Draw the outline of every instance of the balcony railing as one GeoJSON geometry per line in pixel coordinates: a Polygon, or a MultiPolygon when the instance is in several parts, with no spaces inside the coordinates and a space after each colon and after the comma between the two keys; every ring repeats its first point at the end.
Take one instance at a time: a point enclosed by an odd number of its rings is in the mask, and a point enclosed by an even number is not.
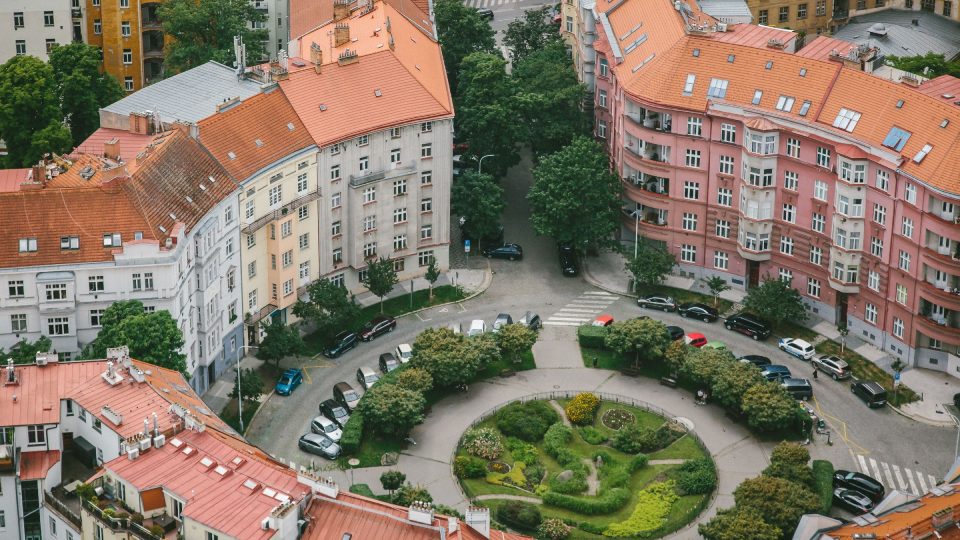
{"type": "Polygon", "coordinates": [[[319,198],[321,194],[319,186],[315,191],[309,192],[297,198],[292,201],[265,214],[259,218],[247,224],[241,231],[245,234],[252,234],[269,223],[288,215],[291,211],[319,198]]]}
{"type": "Polygon", "coordinates": [[[408,174],[416,169],[415,164],[412,160],[407,162],[400,162],[394,163],[392,167],[377,171],[371,171],[363,175],[350,175],[349,183],[350,187],[358,187],[390,177],[408,174]]]}
{"type": "Polygon", "coordinates": [[[262,319],[270,315],[274,311],[279,307],[274,304],[267,304],[259,310],[254,314],[248,314],[245,319],[245,325],[252,326],[258,324],[262,319]]]}
{"type": "Polygon", "coordinates": [[[78,528],[82,528],[82,522],[81,517],[77,514],[63,502],[53,496],[50,492],[44,491],[44,501],[60,515],[78,528]]]}
{"type": "Polygon", "coordinates": [[[88,512],[96,519],[111,530],[116,532],[125,531],[132,533],[134,536],[143,540],[157,540],[161,538],[152,534],[149,530],[131,521],[130,517],[119,518],[109,515],[98,507],[88,500],[83,500],[83,509],[88,512]]]}

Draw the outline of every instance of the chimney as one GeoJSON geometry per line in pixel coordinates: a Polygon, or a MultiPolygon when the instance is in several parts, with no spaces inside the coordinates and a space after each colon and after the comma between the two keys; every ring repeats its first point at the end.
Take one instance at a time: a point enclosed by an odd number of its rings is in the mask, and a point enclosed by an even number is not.
{"type": "Polygon", "coordinates": [[[134,134],[149,135],[154,133],[152,118],[151,113],[145,113],[131,112],[129,118],[129,132],[134,134]]]}
{"type": "Polygon", "coordinates": [[[466,511],[464,520],[466,524],[485,537],[489,539],[490,537],[490,516],[488,508],[475,506],[468,506],[466,511]]]}
{"type": "Polygon", "coordinates": [[[115,181],[117,185],[122,185],[121,182],[129,178],[126,167],[122,165],[116,165],[112,167],[102,169],[101,174],[101,184],[105,186],[115,181]]]}
{"type": "Polygon", "coordinates": [[[314,64],[315,72],[319,74],[321,73],[322,57],[322,48],[316,43],[312,41],[310,49],[310,61],[314,64]]]}
{"type": "Polygon", "coordinates": [[[350,42],[350,28],[348,23],[345,22],[341,23],[339,22],[335,24],[334,39],[335,47],[339,47],[350,42]]]}
{"type": "Polygon", "coordinates": [[[38,183],[42,185],[46,185],[46,172],[45,163],[41,161],[31,167],[32,181],[38,183]]]}
{"type": "Polygon", "coordinates": [[[334,10],[334,22],[338,22],[350,16],[349,0],[334,0],[333,6],[334,10]]]}
{"type": "Polygon", "coordinates": [[[413,501],[408,508],[408,520],[412,522],[428,525],[433,525],[434,512],[431,504],[427,502],[417,501],[413,501]]]}
{"type": "Polygon", "coordinates": [[[358,54],[355,50],[345,49],[345,51],[339,55],[338,60],[338,65],[343,66],[358,62],[359,57],[358,54]]]}
{"type": "Polygon", "coordinates": [[[120,156],[119,138],[114,137],[104,143],[103,153],[103,157],[107,159],[119,162],[121,161],[120,156]]]}

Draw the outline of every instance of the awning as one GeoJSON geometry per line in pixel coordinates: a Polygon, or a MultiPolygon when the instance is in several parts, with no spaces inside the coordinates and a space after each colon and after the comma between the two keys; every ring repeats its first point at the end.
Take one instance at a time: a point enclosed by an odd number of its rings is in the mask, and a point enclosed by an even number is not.
{"type": "Polygon", "coordinates": [[[20,475],[20,481],[41,480],[45,479],[50,468],[60,461],[60,450],[51,450],[47,451],[21,452],[20,475]]]}

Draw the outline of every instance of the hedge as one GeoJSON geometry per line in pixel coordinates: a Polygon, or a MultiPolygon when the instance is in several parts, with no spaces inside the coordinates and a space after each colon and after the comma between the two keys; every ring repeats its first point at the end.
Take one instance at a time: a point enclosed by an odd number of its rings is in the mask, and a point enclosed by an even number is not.
{"type": "Polygon", "coordinates": [[[690,460],[688,460],[679,466],[677,476],[677,487],[686,495],[711,493],[716,486],[717,480],[714,466],[710,458],[704,457],[690,460]]]}
{"type": "Polygon", "coordinates": [[[813,460],[812,465],[814,486],[814,490],[820,500],[820,510],[822,514],[827,515],[832,507],[833,495],[833,483],[834,467],[830,461],[822,460],[813,460]]]}
{"type": "Polygon", "coordinates": [[[558,455],[565,449],[567,444],[572,438],[572,430],[559,422],[552,425],[547,431],[544,436],[543,448],[546,453],[559,461],[558,455]]]}
{"type": "Polygon", "coordinates": [[[583,325],[578,328],[578,341],[581,347],[600,349],[605,348],[604,339],[608,332],[607,327],[600,327],[589,325],[583,325]]]}
{"type": "Polygon", "coordinates": [[[359,411],[353,410],[346,425],[344,428],[340,442],[343,453],[350,455],[355,455],[359,450],[363,437],[364,421],[363,417],[359,411]]]}
{"type": "Polygon", "coordinates": [[[636,506],[630,517],[624,521],[611,524],[604,532],[604,536],[613,537],[636,537],[659,529],[664,523],[674,503],[679,499],[674,490],[674,482],[670,480],[652,484],[638,493],[636,506]]]}
{"type": "Polygon", "coordinates": [[[543,503],[549,505],[567,509],[580,514],[591,515],[610,514],[622,508],[630,499],[631,494],[628,488],[613,488],[605,491],[595,497],[584,497],[561,494],[550,491],[543,495],[543,503]]]}
{"type": "Polygon", "coordinates": [[[550,426],[560,420],[559,414],[545,401],[531,401],[525,403],[515,402],[508,405],[497,412],[495,416],[496,426],[505,436],[513,436],[529,442],[536,442],[542,439],[550,426]]]}
{"type": "Polygon", "coordinates": [[[510,501],[505,504],[497,508],[495,514],[498,521],[518,530],[531,532],[536,530],[541,523],[542,519],[539,509],[534,505],[528,503],[517,501],[510,501]]]}

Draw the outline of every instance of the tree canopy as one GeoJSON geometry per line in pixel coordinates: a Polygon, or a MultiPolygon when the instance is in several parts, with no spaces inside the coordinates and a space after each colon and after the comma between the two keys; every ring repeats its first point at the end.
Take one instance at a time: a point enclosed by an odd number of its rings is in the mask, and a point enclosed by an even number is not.
{"type": "Polygon", "coordinates": [[[0,137],[7,145],[8,154],[4,160],[6,168],[31,167],[48,152],[65,153],[73,147],[70,131],[62,122],[64,115],[60,107],[58,85],[55,73],[51,66],[33,56],[19,55],[11,58],[0,66],[0,137]]]}
{"type": "Polygon", "coordinates": [[[470,382],[483,367],[500,359],[500,350],[494,338],[489,334],[468,338],[460,334],[454,334],[449,328],[428,328],[419,334],[413,343],[414,355],[410,363],[415,367],[424,369],[431,375],[435,387],[447,387],[470,382]]]}
{"type": "Polygon", "coordinates": [[[820,506],[818,497],[806,487],[784,479],[766,476],[760,476],[743,481],[734,491],[735,505],[740,509],[752,509],[762,516],[764,521],[783,531],[793,531],[803,514],[816,512],[820,506]]]}
{"type": "Polygon", "coordinates": [[[641,237],[636,247],[637,256],[628,260],[625,269],[633,275],[635,283],[639,290],[645,287],[651,287],[661,284],[677,263],[675,256],[671,253],[661,244],[641,237]]]}
{"type": "MultiPolygon", "coordinates": [[[[65,45],[55,45],[49,54],[49,64],[52,69],[57,91],[57,96],[65,121],[69,125],[73,146],[78,145],[100,127],[99,109],[124,97],[124,92],[118,81],[109,73],[100,71],[100,51],[95,47],[82,43],[72,43],[65,45]]],[[[130,159],[134,156],[121,156],[130,159]]]]}
{"type": "Polygon", "coordinates": [[[451,92],[456,95],[458,77],[461,63],[465,57],[475,52],[496,53],[495,33],[488,22],[481,17],[477,11],[458,0],[437,0],[434,4],[435,20],[451,92]]]}
{"type": "Polygon", "coordinates": [[[241,370],[241,374],[239,382],[235,381],[233,388],[228,397],[235,399],[242,394],[243,401],[253,401],[258,400],[263,393],[264,382],[258,370],[247,368],[241,370]]]}
{"type": "Polygon", "coordinates": [[[415,425],[423,423],[426,401],[422,393],[404,388],[395,384],[379,384],[371,387],[363,397],[357,407],[358,411],[364,418],[365,426],[378,432],[399,435],[406,435],[415,425]]]}
{"type": "Polygon", "coordinates": [[[526,10],[522,18],[518,18],[510,22],[507,28],[503,33],[503,42],[509,50],[511,63],[515,66],[529,55],[547,48],[550,44],[562,41],[557,26],[550,19],[549,14],[552,6],[544,6],[536,9],[526,10]]]}
{"type": "Polygon", "coordinates": [[[778,383],[754,384],[744,394],[741,401],[741,407],[748,418],[748,422],[751,427],[759,431],[771,432],[784,430],[798,424],[799,415],[803,410],[797,405],[797,401],[783,390],[778,383]]]}
{"type": "Polygon", "coordinates": [[[524,324],[514,323],[505,325],[496,333],[496,340],[500,350],[515,362],[520,360],[520,355],[525,352],[531,350],[537,339],[537,333],[529,328],[524,324]]]}
{"type": "Polygon", "coordinates": [[[718,511],[716,516],[706,523],[699,525],[698,532],[707,540],[741,540],[747,538],[754,540],[781,540],[782,536],[780,529],[765,522],[763,518],[756,510],[748,509],[732,508],[718,511]]]}
{"type": "Polygon", "coordinates": [[[250,0],[167,0],[159,5],[158,16],[163,24],[164,33],[172,39],[167,42],[165,53],[166,69],[176,72],[181,72],[213,60],[229,66],[235,66],[234,37],[241,36],[246,49],[247,65],[260,63],[265,53],[262,43],[268,39],[269,35],[266,29],[252,30],[253,23],[267,23],[267,15],[254,7],[250,0]]]}
{"type": "Polygon", "coordinates": [[[52,343],[49,337],[45,336],[40,336],[36,341],[30,342],[25,339],[21,340],[8,351],[0,347],[0,359],[4,360],[9,359],[13,359],[15,364],[25,364],[34,363],[36,359],[36,353],[41,352],[50,352],[52,348],[52,343]]]}
{"type": "Polygon", "coordinates": [[[356,329],[359,325],[360,319],[360,308],[345,288],[322,277],[308,285],[307,292],[309,297],[308,301],[298,301],[292,309],[293,314],[302,319],[308,319],[314,324],[316,333],[324,344],[329,344],[334,336],[340,331],[356,329]]]}
{"type": "Polygon", "coordinates": [[[104,312],[101,318],[102,327],[96,339],[84,348],[82,357],[101,359],[106,357],[106,349],[126,345],[129,350],[130,357],[186,374],[186,356],[181,352],[184,342],[181,331],[167,309],[145,314],[143,304],[137,300],[113,302],[104,312]]]}
{"type": "Polygon", "coordinates": [[[279,366],[279,361],[285,357],[303,353],[305,346],[298,329],[294,326],[284,324],[279,320],[271,319],[269,323],[261,323],[266,333],[258,348],[256,356],[262,360],[273,361],[279,366]]]}
{"type": "Polygon", "coordinates": [[[391,260],[381,256],[378,260],[369,263],[367,267],[367,275],[363,283],[372,293],[380,298],[380,311],[383,312],[383,299],[385,295],[389,294],[398,283],[398,277],[391,260]]]}
{"type": "Polygon", "coordinates": [[[908,56],[899,56],[891,55],[885,57],[886,63],[896,68],[928,78],[934,78],[944,75],[950,75],[954,77],[960,77],[960,62],[946,60],[944,55],[931,52],[922,55],[908,56]]]}
{"type": "Polygon", "coordinates": [[[659,321],[647,318],[637,318],[624,321],[616,322],[612,325],[604,339],[604,345],[624,355],[634,353],[637,365],[643,360],[652,360],[662,358],[672,341],[665,325],[659,321]]]}
{"type": "Polygon", "coordinates": [[[470,233],[478,238],[485,238],[495,234],[500,223],[501,214],[505,206],[505,202],[503,197],[504,191],[491,175],[479,173],[471,169],[466,171],[454,180],[451,191],[451,204],[453,212],[463,217],[468,225],[470,233]]]}
{"type": "Polygon", "coordinates": [[[796,289],[792,288],[789,282],[776,278],[767,278],[760,285],[749,290],[743,304],[746,310],[755,314],[773,325],[778,326],[786,322],[801,322],[807,320],[807,313],[800,294],[796,289]]]}

